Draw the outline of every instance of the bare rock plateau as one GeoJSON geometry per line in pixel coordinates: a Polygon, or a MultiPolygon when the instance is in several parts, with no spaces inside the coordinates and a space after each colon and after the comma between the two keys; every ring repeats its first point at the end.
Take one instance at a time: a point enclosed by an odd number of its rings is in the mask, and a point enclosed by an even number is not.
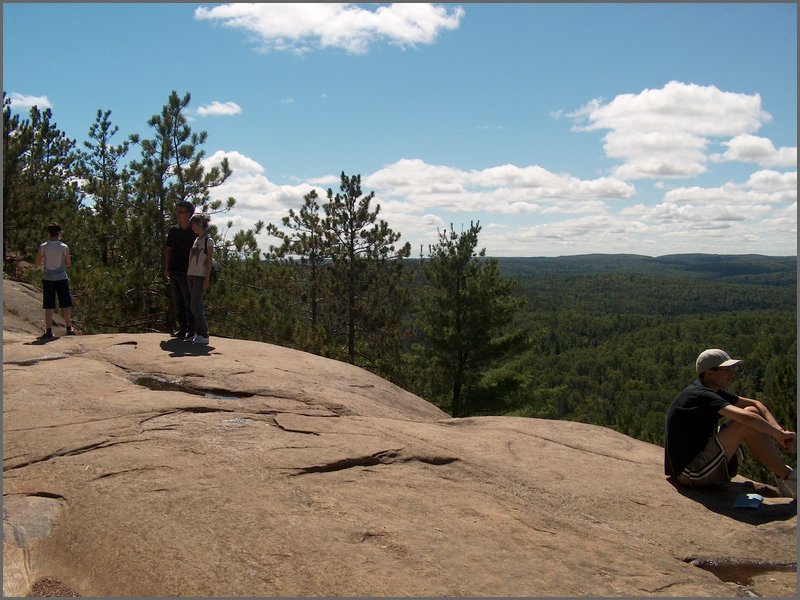
{"type": "Polygon", "coordinates": [[[503,417],[453,419],[429,403],[358,367],[269,344],[212,337],[209,346],[197,346],[157,334],[64,335],[46,343],[35,339],[42,332],[41,295],[29,285],[4,279],[3,373],[3,595],[158,596],[346,596],[796,596],[796,502],[776,495],[774,488],[738,476],[727,488],[693,493],[676,488],[663,476],[663,449],[602,427],[572,422],[503,417]],[[738,494],[757,491],[767,497],[759,509],[732,508],[738,494]]]}

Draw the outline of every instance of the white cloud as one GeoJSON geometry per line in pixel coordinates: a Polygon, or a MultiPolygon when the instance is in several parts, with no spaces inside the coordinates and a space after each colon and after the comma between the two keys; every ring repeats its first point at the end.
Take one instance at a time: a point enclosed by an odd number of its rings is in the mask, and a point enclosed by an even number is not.
{"type": "Polygon", "coordinates": [[[465,171],[446,166],[430,165],[418,159],[403,159],[361,179],[364,185],[374,189],[385,199],[401,199],[412,211],[421,212],[435,208],[458,213],[484,211],[506,214],[518,214],[544,212],[572,213],[578,210],[596,211],[597,206],[603,206],[605,199],[626,199],[634,196],[635,188],[631,185],[613,178],[582,180],[568,175],[552,173],[539,166],[518,167],[510,164],[479,170],[465,171]]]}
{"type": "Polygon", "coordinates": [[[254,35],[264,51],[289,51],[301,53],[320,48],[335,47],[356,54],[365,53],[371,44],[382,41],[403,47],[433,43],[441,31],[457,29],[465,11],[459,6],[453,7],[424,3],[420,4],[404,3],[378,7],[373,11],[359,5],[346,3],[303,3],[291,4],[271,3],[267,4],[237,3],[216,6],[211,8],[200,7],[195,10],[195,18],[220,22],[225,26],[241,29],[254,35]]]}
{"type": "Polygon", "coordinates": [[[37,106],[41,110],[52,108],[52,105],[47,97],[48,96],[38,96],[26,95],[14,92],[8,93],[8,98],[10,99],[12,108],[19,110],[29,109],[30,107],[37,106]]]}
{"type": "Polygon", "coordinates": [[[234,102],[224,102],[214,101],[210,104],[200,106],[197,110],[197,114],[204,117],[207,116],[228,116],[240,114],[242,110],[240,106],[234,102]]]}
{"type": "MultiPolygon", "coordinates": [[[[626,180],[649,178],[681,178],[692,177],[706,172],[708,159],[707,148],[711,138],[732,137],[734,145],[730,152],[735,152],[740,146],[734,141],[739,136],[750,134],[772,119],[761,107],[761,99],[759,94],[751,95],[721,91],[714,86],[704,86],[673,81],[658,89],[647,89],[638,94],[621,94],[606,104],[600,99],[595,99],[568,115],[575,120],[575,131],[610,130],[603,139],[606,155],[624,162],[612,172],[616,177],[626,180]]],[[[786,152],[772,152],[785,162],[786,152]]]]}
{"type": "Polygon", "coordinates": [[[668,191],[664,196],[665,200],[672,203],[706,204],[724,206],[736,206],[748,209],[757,204],[772,204],[786,202],[797,202],[797,172],[787,173],[779,173],[772,171],[760,171],[751,175],[745,183],[738,184],[730,182],[718,187],[708,187],[694,186],[678,188],[668,191]]]}
{"type": "MultiPolygon", "coordinates": [[[[581,179],[566,173],[554,173],[538,165],[519,166],[508,164],[473,170],[430,164],[420,159],[401,159],[361,178],[364,192],[374,191],[376,203],[381,205],[380,217],[394,230],[402,234],[401,243],[410,242],[414,257],[437,241],[437,232],[453,225],[457,228],[479,220],[483,227],[479,243],[492,256],[547,256],[592,253],[635,253],[655,256],[680,252],[749,253],[787,255],[796,253],[796,231],[797,173],[760,169],[739,180],[716,186],[689,185],[669,189],[660,181],[640,193],[634,186],[616,177],[581,179]]],[[[213,191],[212,197],[224,199],[231,195],[238,200],[232,216],[238,229],[251,227],[258,219],[278,225],[290,208],[300,208],[303,196],[313,189],[324,199],[328,188],[338,192],[340,177],[332,174],[309,179],[296,185],[277,185],[268,178],[262,165],[238,152],[218,152],[208,159],[209,165],[227,156],[234,173],[227,183],[213,191]]],[[[648,148],[670,150],[674,139],[668,132],[646,139],[648,148]]],[[[275,240],[262,236],[258,242],[265,251],[275,240]]]]}
{"type": "Polygon", "coordinates": [[[754,190],[763,191],[774,191],[793,192],[796,200],[797,182],[797,171],[782,173],[770,170],[762,170],[754,173],[747,179],[746,186],[754,190]]]}
{"type": "Polygon", "coordinates": [[[776,149],[772,141],[766,138],[748,134],[741,134],[721,144],[729,148],[725,153],[711,156],[713,160],[737,161],[757,164],[766,167],[792,167],[797,165],[797,147],[783,147],[776,149]]]}

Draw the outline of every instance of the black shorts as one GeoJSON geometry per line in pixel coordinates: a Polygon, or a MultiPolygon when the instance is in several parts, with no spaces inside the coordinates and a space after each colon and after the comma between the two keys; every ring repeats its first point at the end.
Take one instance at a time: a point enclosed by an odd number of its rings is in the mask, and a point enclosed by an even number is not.
{"type": "Polygon", "coordinates": [[[67,308],[73,306],[68,279],[55,281],[43,280],[43,309],[56,309],[56,295],[58,298],[58,303],[61,308],[67,308]]]}

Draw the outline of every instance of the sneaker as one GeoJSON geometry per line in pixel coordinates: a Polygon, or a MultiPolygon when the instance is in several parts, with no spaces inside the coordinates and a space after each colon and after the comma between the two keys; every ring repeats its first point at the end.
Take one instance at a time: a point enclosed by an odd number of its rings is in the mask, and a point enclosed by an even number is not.
{"type": "Polygon", "coordinates": [[[77,335],[73,328],[68,328],[66,331],[66,335],[70,336],[74,336],[77,335]]]}
{"type": "Polygon", "coordinates": [[[776,483],[778,489],[782,497],[790,497],[796,499],[797,487],[797,474],[796,469],[792,469],[786,479],[783,479],[776,477],[776,483]]]}
{"type": "Polygon", "coordinates": [[[38,339],[45,340],[50,339],[54,339],[55,335],[51,332],[53,331],[47,331],[37,338],[38,339]]]}
{"type": "Polygon", "coordinates": [[[190,331],[185,334],[185,340],[189,341],[193,341],[194,337],[196,336],[196,332],[194,332],[190,331]]]}
{"type": "Polygon", "coordinates": [[[173,337],[179,338],[183,338],[185,337],[187,332],[183,330],[176,330],[178,331],[174,331],[171,335],[173,337]]]}
{"type": "Polygon", "coordinates": [[[209,338],[197,334],[192,340],[193,343],[198,344],[208,344],[209,340],[209,338]]]}

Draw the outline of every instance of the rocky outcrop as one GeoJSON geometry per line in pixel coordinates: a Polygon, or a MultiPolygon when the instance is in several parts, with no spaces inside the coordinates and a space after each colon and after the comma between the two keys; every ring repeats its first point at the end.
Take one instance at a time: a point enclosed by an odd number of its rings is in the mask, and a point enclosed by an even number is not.
{"type": "Polygon", "coordinates": [[[83,596],[673,596],[796,595],[796,503],[770,496],[758,510],[732,508],[736,495],[754,488],[769,495],[773,489],[741,478],[717,492],[687,493],[672,486],[662,474],[662,449],[604,428],[577,423],[503,417],[453,419],[420,398],[354,366],[263,343],[213,338],[209,347],[197,347],[156,334],[85,335],[38,343],[39,295],[21,283],[4,281],[4,461],[4,595],[22,595],[53,582],[83,596]]]}

